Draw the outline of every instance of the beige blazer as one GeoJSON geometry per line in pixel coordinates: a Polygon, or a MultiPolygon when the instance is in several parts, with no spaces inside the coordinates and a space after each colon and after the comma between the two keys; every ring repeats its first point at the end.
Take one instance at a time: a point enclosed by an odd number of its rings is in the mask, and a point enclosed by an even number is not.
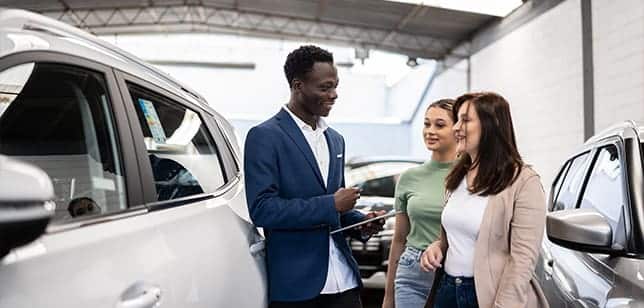
{"type": "MultiPolygon", "coordinates": [[[[544,232],[546,207],[545,194],[540,181],[539,175],[529,167],[524,167],[515,182],[507,188],[496,195],[489,196],[475,247],[474,262],[474,277],[478,303],[480,308],[515,308],[545,308],[549,307],[544,295],[534,275],[534,271],[539,254],[539,250],[544,232]]],[[[437,241],[448,243],[445,235],[442,231],[437,241]]],[[[427,303],[433,303],[433,291],[427,303]]],[[[444,255],[448,245],[441,245],[445,248],[444,255]]]]}

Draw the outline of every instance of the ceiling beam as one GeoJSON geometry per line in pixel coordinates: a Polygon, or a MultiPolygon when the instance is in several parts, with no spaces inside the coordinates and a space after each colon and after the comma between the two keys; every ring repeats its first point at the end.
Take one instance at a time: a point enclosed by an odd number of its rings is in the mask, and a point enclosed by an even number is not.
{"type": "Polygon", "coordinates": [[[424,35],[407,34],[403,30],[406,24],[427,7],[417,6],[392,29],[376,28],[323,21],[322,17],[328,5],[328,0],[318,0],[316,12],[308,18],[247,11],[228,7],[218,7],[204,4],[200,1],[185,1],[192,4],[163,5],[148,0],[145,7],[81,9],[72,9],[62,0],[58,0],[66,6],[63,12],[75,18],[66,18],[58,9],[40,12],[45,15],[68,22],[97,34],[139,33],[150,32],[196,32],[221,33],[304,41],[314,41],[389,51],[415,57],[433,59],[442,58],[456,42],[450,40],[424,35]]]}
{"type": "Polygon", "coordinates": [[[421,4],[417,4],[419,5],[414,6],[407,15],[400,20],[396,26],[392,29],[391,30],[385,39],[385,42],[389,40],[394,36],[396,32],[401,30],[404,26],[422,10],[424,6],[421,4]]]}
{"type": "Polygon", "coordinates": [[[85,29],[87,29],[87,28],[84,23],[84,20],[80,18],[70,6],[63,0],[58,0],[58,2],[62,5],[64,9],[61,15],[61,17],[65,14],[69,14],[70,18],[75,19],[74,22],[77,23],[77,27],[85,29]]]}

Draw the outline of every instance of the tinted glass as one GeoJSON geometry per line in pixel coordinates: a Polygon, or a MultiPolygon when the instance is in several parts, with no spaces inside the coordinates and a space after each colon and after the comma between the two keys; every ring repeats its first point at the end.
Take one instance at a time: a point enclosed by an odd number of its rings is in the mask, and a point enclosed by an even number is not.
{"type": "Polygon", "coordinates": [[[554,200],[558,194],[561,187],[563,183],[569,168],[571,164],[569,160],[561,170],[557,178],[553,184],[552,186],[552,190],[551,194],[553,199],[554,200]]]}
{"type": "Polygon", "coordinates": [[[135,85],[128,85],[142,129],[145,143],[155,182],[158,202],[197,194],[213,192],[226,182],[222,171],[220,158],[212,138],[198,113],[162,95],[135,85]]]}
{"type": "Polygon", "coordinates": [[[579,192],[584,181],[585,173],[589,159],[591,153],[587,152],[572,159],[568,171],[563,179],[560,190],[555,200],[554,205],[552,210],[570,209],[576,207],[579,192]]]}
{"type": "Polygon", "coordinates": [[[395,176],[388,176],[379,178],[366,181],[358,187],[362,188],[361,195],[368,196],[376,196],[389,197],[393,198],[396,184],[395,176]]]}
{"type": "Polygon", "coordinates": [[[56,196],[56,205],[53,223],[59,223],[78,218],[119,211],[127,208],[124,181],[106,82],[101,73],[81,68],[59,64],[39,63],[28,63],[0,72],[0,153],[31,163],[47,172],[53,183],[56,196]]]}
{"type": "Polygon", "coordinates": [[[613,145],[610,145],[599,149],[595,162],[590,173],[589,179],[581,199],[580,208],[591,208],[595,209],[607,219],[611,226],[614,234],[619,229],[618,226],[623,218],[623,209],[625,205],[625,184],[623,180],[623,172],[617,147],[613,145]]]}

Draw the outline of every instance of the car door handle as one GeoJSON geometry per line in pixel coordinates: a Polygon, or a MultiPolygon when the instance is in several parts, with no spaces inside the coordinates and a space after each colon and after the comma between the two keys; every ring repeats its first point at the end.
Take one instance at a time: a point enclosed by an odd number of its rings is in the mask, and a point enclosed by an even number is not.
{"type": "Polygon", "coordinates": [[[249,249],[252,256],[256,256],[264,252],[265,248],[265,242],[264,240],[260,240],[256,242],[252,244],[251,244],[249,249]]]}
{"type": "Polygon", "coordinates": [[[161,287],[140,281],[137,281],[125,290],[122,294],[115,308],[149,308],[158,307],[161,301],[161,287]]]}
{"type": "Polygon", "coordinates": [[[549,260],[545,260],[544,272],[546,276],[546,278],[551,279],[553,274],[554,266],[554,259],[547,259],[549,260]]]}

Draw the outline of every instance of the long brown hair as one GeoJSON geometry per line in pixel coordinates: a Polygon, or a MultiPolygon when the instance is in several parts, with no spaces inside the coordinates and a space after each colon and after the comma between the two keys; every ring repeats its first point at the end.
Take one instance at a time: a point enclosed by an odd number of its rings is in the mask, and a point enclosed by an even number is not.
{"type": "Polygon", "coordinates": [[[468,108],[474,107],[481,124],[481,134],[477,159],[473,162],[469,154],[463,152],[446,178],[446,189],[452,193],[459,185],[470,169],[478,166],[478,172],[472,184],[470,192],[483,196],[497,194],[515,181],[524,163],[518,151],[508,102],[500,95],[492,92],[467,93],[457,98],[453,108],[453,115],[458,118],[458,111],[463,104],[470,102],[468,108]]]}

